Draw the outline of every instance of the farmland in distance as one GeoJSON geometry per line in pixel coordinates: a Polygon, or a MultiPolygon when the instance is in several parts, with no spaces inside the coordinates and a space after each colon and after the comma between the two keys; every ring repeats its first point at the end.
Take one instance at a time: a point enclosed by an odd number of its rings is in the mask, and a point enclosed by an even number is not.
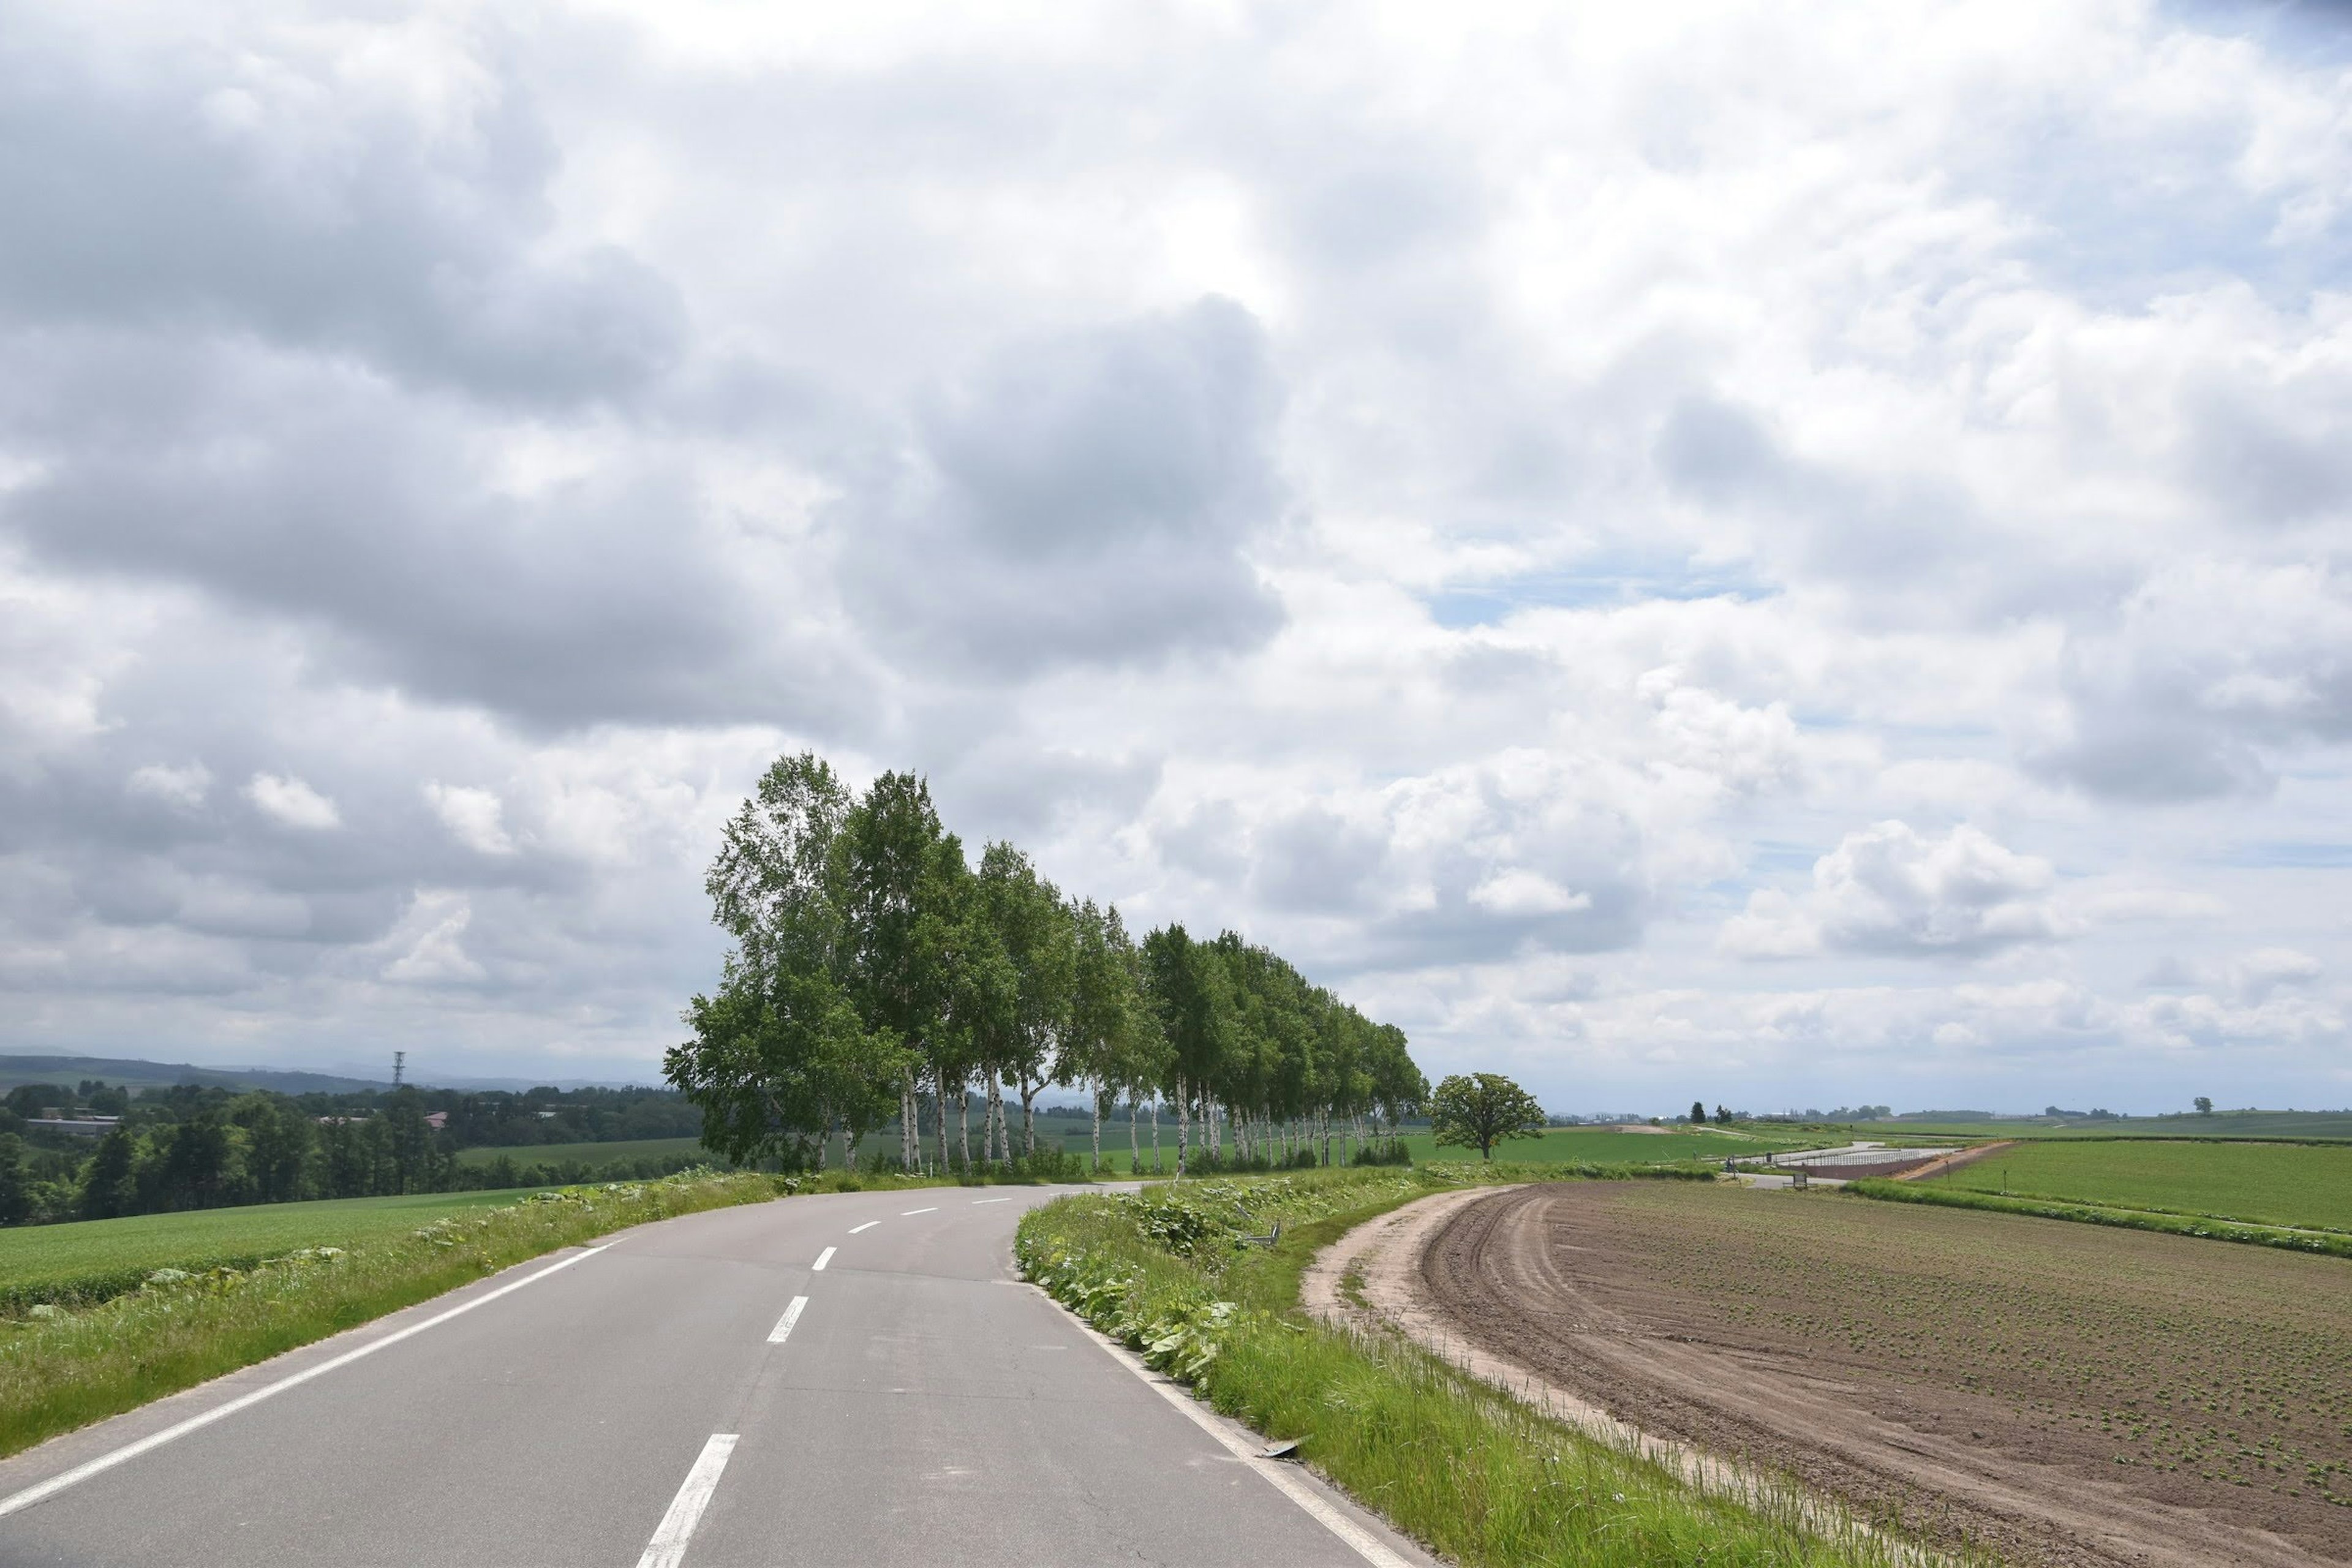
{"type": "Polygon", "coordinates": [[[2171,1114],[2160,1116],[2066,1119],[2041,1117],[2004,1117],[1996,1119],[1937,1114],[1846,1124],[1859,1137],[1876,1139],[1954,1136],[2008,1139],[2253,1139],[2352,1141],[2352,1111],[2278,1111],[2243,1110],[2171,1114]]]}
{"type": "Polygon", "coordinates": [[[272,1204],[0,1229],[0,1300],[17,1310],[45,1300],[94,1300],[133,1288],[152,1270],[171,1267],[193,1272],[222,1264],[244,1265],[305,1247],[326,1246],[344,1247],[415,1229],[443,1215],[513,1203],[523,1194],[516,1190],[272,1204]]]}
{"type": "Polygon", "coordinates": [[[2018,1144],[1929,1180],[1934,1184],[1973,1190],[2295,1226],[2352,1231],[2352,1147],[2259,1142],[2182,1142],[2131,1140],[2108,1142],[2049,1141],[2018,1144]]]}

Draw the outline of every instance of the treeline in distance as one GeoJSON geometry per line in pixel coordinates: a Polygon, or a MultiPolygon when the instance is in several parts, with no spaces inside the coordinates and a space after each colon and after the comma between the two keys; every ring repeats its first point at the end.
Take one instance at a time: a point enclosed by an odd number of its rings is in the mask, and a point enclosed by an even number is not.
{"type": "Polygon", "coordinates": [[[903,1168],[923,1165],[926,1133],[940,1163],[961,1169],[1038,1162],[1036,1097],[1049,1086],[1083,1086],[1093,1104],[1095,1167],[1100,1169],[1103,1114],[1123,1098],[1129,1105],[1130,1159],[1142,1163],[1136,1112],[1149,1109],[1156,1164],[1162,1112],[1173,1113],[1177,1166],[1330,1163],[1336,1135],[1343,1160],[1420,1108],[1428,1092],[1401,1029],[1370,1021],[1276,955],[1228,931],[1201,942],[1174,923],[1133,940],[1116,908],[1066,897],[1011,843],[986,844],[976,868],[940,819],[922,778],[887,772],[856,796],[824,761],[809,752],[778,759],[727,827],[706,882],[717,922],[733,938],[716,992],[694,997],[683,1016],[694,1037],[667,1053],[667,1078],[703,1110],[705,1143],[738,1161],[824,1165],[832,1142],[846,1163],[861,1137],[897,1124],[903,1168]],[[1008,1122],[1007,1089],[1022,1108],[1017,1137],[1008,1122]],[[971,1125],[976,1079],[981,1127],[971,1125]]]}
{"type": "Polygon", "coordinates": [[[553,1184],[583,1180],[653,1177],[698,1162],[694,1155],[551,1161],[532,1158],[536,1145],[696,1136],[701,1128],[698,1108],[668,1089],[539,1089],[521,1093],[402,1089],[298,1096],[187,1085],[149,1089],[135,1096],[94,1079],[75,1085],[22,1084],[0,1099],[0,1226],[301,1200],[553,1184]],[[39,1122],[49,1114],[121,1118],[117,1125],[96,1139],[44,1129],[39,1122]],[[514,1150],[481,1165],[458,1162],[457,1151],[482,1145],[514,1150]]]}

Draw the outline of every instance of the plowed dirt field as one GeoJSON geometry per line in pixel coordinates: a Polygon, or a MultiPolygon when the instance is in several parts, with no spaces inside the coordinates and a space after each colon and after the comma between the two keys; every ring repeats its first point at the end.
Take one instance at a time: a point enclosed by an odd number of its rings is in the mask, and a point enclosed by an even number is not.
{"type": "Polygon", "coordinates": [[[1652,1432],[1785,1469],[1865,1510],[1944,1541],[1973,1538],[2016,1560],[2063,1563],[2303,1563],[2352,1561],[2352,1268],[2344,1260],[2010,1215],[1869,1203],[1833,1194],[1644,1184],[1584,1184],[1523,1188],[1468,1205],[1439,1226],[1420,1256],[1419,1284],[1447,1326],[1475,1344],[1652,1432]]]}

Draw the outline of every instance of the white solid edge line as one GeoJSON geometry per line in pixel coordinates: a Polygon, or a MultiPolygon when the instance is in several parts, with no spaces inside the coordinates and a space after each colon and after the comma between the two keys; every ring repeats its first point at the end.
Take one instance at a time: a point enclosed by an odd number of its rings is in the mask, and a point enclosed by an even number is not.
{"type": "Polygon", "coordinates": [[[610,1242],[578,1253],[425,1320],[226,1402],[0,1500],[0,1517],[14,1513],[113,1468],[275,1395],[451,1320],[604,1250],[610,1242]]]}
{"type": "Polygon", "coordinates": [[[688,1542],[715,1489],[739,1437],[737,1434],[714,1434],[709,1438],[637,1563],[639,1568],[679,1568],[688,1542]]]}
{"type": "Polygon", "coordinates": [[[1000,1197],[982,1200],[975,1200],[973,1207],[984,1205],[1004,1203],[1013,1201],[1011,1197],[1000,1197]]]}
{"type": "Polygon", "coordinates": [[[1119,1345],[1070,1313],[1079,1330],[1221,1445],[1327,1529],[1374,1568],[1414,1568],[1413,1564],[1370,1534],[1292,1472],[1284,1462],[1267,1459],[1256,1447],[1234,1434],[1178,1385],[1152,1371],[1119,1345]]]}
{"type": "Polygon", "coordinates": [[[823,1271],[835,1255],[836,1250],[835,1247],[829,1246],[824,1247],[813,1265],[812,1271],[823,1271]]]}
{"type": "Polygon", "coordinates": [[[808,1301],[806,1296],[795,1296],[766,1339],[768,1343],[778,1344],[784,1343],[808,1301]]]}
{"type": "Polygon", "coordinates": [[[879,1224],[880,1220],[872,1220],[850,1228],[848,1234],[855,1236],[879,1224]]]}
{"type": "Polygon", "coordinates": [[[908,1211],[902,1211],[901,1217],[906,1217],[937,1211],[937,1205],[908,1211]]]}

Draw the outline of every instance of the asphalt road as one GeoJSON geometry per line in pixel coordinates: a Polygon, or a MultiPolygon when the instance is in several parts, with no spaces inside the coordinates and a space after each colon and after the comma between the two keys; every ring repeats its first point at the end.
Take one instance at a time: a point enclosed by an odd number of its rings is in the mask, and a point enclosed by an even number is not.
{"type": "Polygon", "coordinates": [[[0,1462],[0,1510],[29,1489],[304,1371],[314,1375],[0,1516],[0,1564],[215,1565],[720,1568],[753,1564],[1328,1564],[1347,1568],[1430,1561],[1293,1466],[1236,1456],[1245,1434],[1139,1372],[1012,1272],[1010,1241],[1021,1210],[1053,1194],[1034,1189],[940,1189],[796,1198],[669,1220],[545,1259],[0,1462]],[[335,1358],[385,1339],[380,1351],[343,1363],[335,1358]]]}

